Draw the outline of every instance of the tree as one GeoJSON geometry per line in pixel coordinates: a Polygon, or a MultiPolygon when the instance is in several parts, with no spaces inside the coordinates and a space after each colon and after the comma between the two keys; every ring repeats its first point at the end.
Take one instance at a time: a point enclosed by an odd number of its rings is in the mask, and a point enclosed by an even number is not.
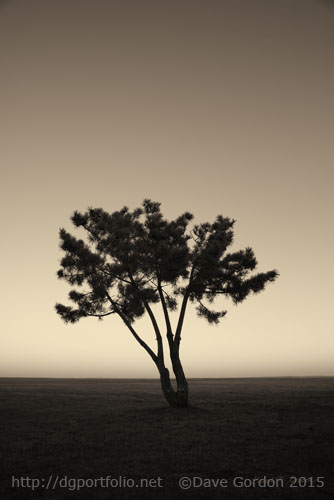
{"type": "Polygon", "coordinates": [[[84,228],[88,237],[86,242],[71,235],[64,228],[60,229],[60,247],[64,252],[58,277],[77,287],[69,291],[69,298],[77,307],[55,304],[56,311],[66,323],[74,323],[84,317],[94,316],[100,319],[113,314],[117,314],[140,345],[146,350],[158,369],[163,393],[169,404],[174,407],[183,407],[188,405],[188,385],[180,359],[181,332],[188,303],[195,303],[198,315],[205,318],[210,324],[217,324],[227,311],[214,311],[211,306],[216,296],[230,297],[235,304],[242,302],[251,292],[258,293],[270,282],[274,281],[278,274],[275,270],[248,276],[256,267],[257,263],[253,250],[249,248],[228,254],[225,250],[232,244],[234,220],[218,215],[214,223],[203,223],[196,225],[189,231],[188,226],[193,217],[188,211],[172,221],[165,220],[160,210],[160,203],[145,199],[141,207],[131,212],[127,206],[110,214],[99,208],[90,208],[84,213],[75,212],[70,219],[76,227],[84,228]],[[135,329],[134,322],[145,313],[149,315],[155,333],[157,346],[155,351],[142,339],[135,329]],[[165,323],[167,342],[172,367],[176,381],[176,390],[172,385],[168,368],[165,363],[164,344],[162,334],[151,305],[161,304],[165,323]],[[176,329],[172,327],[170,311],[177,311],[178,298],[181,302],[176,329]]]}

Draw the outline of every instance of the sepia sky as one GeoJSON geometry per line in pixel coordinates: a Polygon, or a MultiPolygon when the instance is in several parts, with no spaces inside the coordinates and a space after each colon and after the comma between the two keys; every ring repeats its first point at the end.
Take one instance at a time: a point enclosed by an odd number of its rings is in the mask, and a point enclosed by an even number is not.
{"type": "MultiPolygon", "coordinates": [[[[84,210],[90,205],[114,212],[126,204],[134,210],[146,197],[161,202],[164,215],[172,219],[187,210],[194,214],[196,222],[213,221],[218,214],[236,219],[233,251],[250,245],[257,255],[259,272],[277,268],[281,276],[263,292],[235,307],[230,301],[216,302],[229,311],[219,326],[210,326],[189,306],[180,348],[185,371],[189,377],[217,377],[334,375],[333,289],[334,37],[334,3],[322,0],[0,0],[1,226],[1,263],[0,376],[95,377],[156,377],[156,367],[119,319],[113,316],[101,322],[89,317],[74,325],[64,325],[54,311],[55,302],[67,303],[68,286],[55,278],[61,256],[57,231],[62,226],[81,237],[68,220],[75,209],[84,210]]],[[[147,319],[138,321],[138,331],[155,348],[155,338],[147,319]]]]}

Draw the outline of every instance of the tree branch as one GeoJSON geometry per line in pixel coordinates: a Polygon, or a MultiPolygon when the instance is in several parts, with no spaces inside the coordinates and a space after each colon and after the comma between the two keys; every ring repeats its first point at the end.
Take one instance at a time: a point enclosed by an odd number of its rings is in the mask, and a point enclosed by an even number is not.
{"type": "Polygon", "coordinates": [[[174,339],[174,345],[177,351],[179,347],[181,339],[181,332],[183,324],[186,308],[190,293],[190,286],[192,282],[194,275],[195,268],[195,264],[193,263],[189,279],[188,285],[185,292],[182,303],[179,317],[176,331],[174,339]]]}
{"type": "MultiPolygon", "coordinates": [[[[147,301],[142,297],[143,303],[145,308],[148,313],[152,323],[156,336],[158,351],[158,357],[161,362],[165,361],[164,360],[163,345],[162,338],[157,322],[153,313],[147,301]]],[[[130,280],[131,280],[132,284],[136,289],[139,293],[141,295],[142,295],[141,291],[130,272],[128,272],[130,280]]]]}
{"type": "Polygon", "coordinates": [[[106,295],[108,299],[113,306],[115,310],[115,311],[121,318],[131,332],[134,337],[141,346],[145,349],[152,359],[157,366],[159,362],[159,358],[157,356],[141,337],[140,337],[134,329],[131,324],[126,317],[122,312],[117,305],[112,299],[107,291],[106,290],[106,295]]]}
{"type": "Polygon", "coordinates": [[[116,311],[112,311],[107,313],[101,314],[96,314],[86,313],[86,316],[91,316],[100,318],[106,316],[116,313],[116,311]]]}
{"type": "Polygon", "coordinates": [[[166,326],[167,332],[167,337],[170,349],[174,348],[173,347],[173,335],[169,316],[163,292],[160,281],[159,280],[158,286],[158,290],[162,306],[165,319],[166,326]]]}
{"type": "Polygon", "coordinates": [[[181,339],[181,332],[183,324],[186,308],[189,296],[189,292],[187,289],[184,295],[182,303],[179,317],[175,335],[174,340],[174,345],[178,350],[181,339]]]}

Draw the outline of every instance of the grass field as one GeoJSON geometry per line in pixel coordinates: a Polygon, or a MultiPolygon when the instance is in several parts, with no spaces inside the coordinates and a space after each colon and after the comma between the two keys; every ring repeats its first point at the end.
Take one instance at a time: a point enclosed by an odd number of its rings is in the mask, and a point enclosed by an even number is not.
{"type": "Polygon", "coordinates": [[[270,378],[264,379],[190,379],[191,407],[187,409],[172,409],[165,404],[158,380],[78,379],[0,379],[1,421],[1,499],[47,500],[72,499],[202,499],[296,499],[311,500],[334,499],[334,378],[270,378]],[[241,479],[233,480],[237,477],[252,479],[265,477],[277,480],[277,487],[239,486],[241,479]],[[102,487],[103,482],[91,487],[92,480],[109,476],[121,482],[121,487],[102,487]],[[192,478],[196,477],[194,486],[187,490],[180,489],[177,482],[184,476],[192,478]],[[141,478],[152,479],[151,488],[132,485],[141,478]],[[79,490],[74,490],[74,478],[91,480],[79,490]],[[226,479],[227,487],[214,487],[211,480],[226,479]]]}

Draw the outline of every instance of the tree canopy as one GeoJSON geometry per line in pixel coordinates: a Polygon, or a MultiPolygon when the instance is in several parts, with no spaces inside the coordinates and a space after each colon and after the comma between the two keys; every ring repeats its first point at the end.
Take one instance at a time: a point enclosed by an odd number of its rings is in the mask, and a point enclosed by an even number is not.
{"type": "Polygon", "coordinates": [[[65,280],[74,287],[69,293],[69,298],[75,305],[56,304],[56,311],[65,322],[76,323],[80,318],[92,316],[101,319],[112,314],[118,314],[139,343],[143,346],[161,370],[165,370],[161,333],[152,309],[151,304],[161,303],[166,325],[167,337],[174,371],[177,378],[178,353],[184,317],[188,301],[194,304],[198,314],[212,324],[217,324],[227,311],[213,309],[213,302],[219,296],[230,297],[235,304],[242,302],[251,293],[257,293],[264,289],[266,284],[275,280],[279,273],[274,270],[252,274],[258,264],[253,251],[250,247],[234,252],[227,252],[228,247],[233,243],[233,228],[236,220],[218,215],[213,223],[201,223],[188,227],[194,216],[187,211],[171,222],[164,218],[160,208],[160,203],[145,199],[141,207],[131,211],[127,206],[110,214],[101,208],[90,208],[84,213],[75,211],[71,218],[74,225],[86,231],[86,241],[76,238],[64,229],[60,229],[60,245],[65,254],[61,260],[58,277],[65,280]],[[140,338],[133,326],[134,321],[147,312],[156,333],[157,354],[140,338]],[[177,309],[179,298],[181,303],[176,330],[172,328],[169,312],[177,309]]]}
{"type": "Polygon", "coordinates": [[[235,220],[218,215],[214,223],[197,224],[187,233],[189,223],[194,217],[188,211],[173,221],[164,220],[159,203],[144,199],[143,207],[130,212],[127,206],[110,214],[101,209],[90,208],[83,214],[76,211],[70,219],[76,227],[82,227],[88,232],[88,243],[74,237],[64,229],[60,229],[61,249],[65,251],[57,277],[64,279],[72,285],[88,285],[88,291],[81,293],[74,289],[70,291],[69,298],[76,304],[75,308],[57,304],[56,309],[64,321],[73,323],[86,316],[96,316],[100,318],[113,313],[121,313],[131,323],[145,313],[144,301],[149,304],[159,302],[159,289],[163,287],[163,295],[167,310],[176,310],[178,296],[187,294],[190,301],[197,304],[197,312],[211,323],[217,323],[226,311],[216,311],[203,304],[203,298],[211,304],[218,294],[231,297],[234,303],[240,303],[252,292],[257,293],[264,289],[267,282],[274,281],[278,274],[275,270],[248,276],[258,265],[253,251],[250,247],[231,253],[224,253],[233,241],[233,228],[235,220]],[[168,292],[164,289],[164,285],[170,285],[168,292]]]}

